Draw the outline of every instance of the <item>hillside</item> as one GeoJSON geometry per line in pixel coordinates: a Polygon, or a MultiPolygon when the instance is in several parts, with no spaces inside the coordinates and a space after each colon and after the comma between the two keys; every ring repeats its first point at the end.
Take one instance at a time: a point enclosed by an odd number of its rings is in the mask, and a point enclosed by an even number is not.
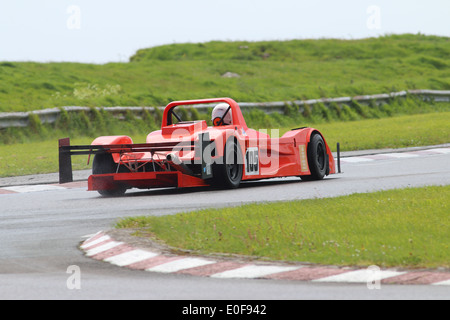
{"type": "Polygon", "coordinates": [[[155,106],[164,105],[172,100],[229,96],[238,101],[284,101],[311,98],[369,94],[410,89],[429,89],[450,90],[450,38],[407,34],[357,40],[336,40],[330,39],[254,42],[214,42],[195,44],[174,44],[139,50],[127,63],[111,63],[103,65],[68,63],[0,62],[0,112],[23,111],[71,105],[96,106],[155,106]],[[234,77],[225,77],[226,73],[234,77]]]}

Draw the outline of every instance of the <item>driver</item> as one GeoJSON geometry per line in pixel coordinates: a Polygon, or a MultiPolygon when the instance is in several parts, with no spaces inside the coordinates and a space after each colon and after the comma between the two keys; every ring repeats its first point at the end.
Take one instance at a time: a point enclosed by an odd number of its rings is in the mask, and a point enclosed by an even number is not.
{"type": "Polygon", "coordinates": [[[217,105],[216,105],[212,112],[212,121],[214,126],[227,125],[233,124],[232,123],[232,112],[230,106],[226,103],[221,103],[217,105]],[[223,117],[223,121],[221,122],[222,117],[223,117]]]}

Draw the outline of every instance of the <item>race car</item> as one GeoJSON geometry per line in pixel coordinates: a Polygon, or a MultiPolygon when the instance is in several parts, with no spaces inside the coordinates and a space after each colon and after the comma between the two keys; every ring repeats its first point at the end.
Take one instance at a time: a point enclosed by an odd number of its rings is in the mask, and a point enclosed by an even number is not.
{"type": "Polygon", "coordinates": [[[308,127],[295,128],[280,137],[272,137],[264,130],[258,131],[248,128],[238,103],[230,98],[217,98],[171,102],[165,107],[162,117],[161,129],[147,134],[146,143],[134,144],[129,136],[104,136],[96,138],[91,145],[79,146],[71,146],[69,138],[59,140],[60,183],[72,182],[71,155],[94,155],[92,173],[88,179],[88,190],[96,191],[105,196],[115,196],[124,194],[127,189],[135,188],[144,189],[167,187],[185,187],[218,186],[226,188],[238,188],[242,181],[257,180],[280,177],[299,177],[303,180],[320,180],[330,174],[337,173],[335,160],[325,139],[318,130],[308,127]],[[181,118],[177,108],[204,104],[213,105],[210,125],[204,120],[186,121],[181,118]]]}

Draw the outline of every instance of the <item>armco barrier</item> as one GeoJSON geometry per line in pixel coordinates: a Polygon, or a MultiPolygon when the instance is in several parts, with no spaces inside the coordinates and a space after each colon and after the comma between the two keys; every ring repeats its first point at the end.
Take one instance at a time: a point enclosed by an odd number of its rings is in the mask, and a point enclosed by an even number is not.
{"type": "MultiPolygon", "coordinates": [[[[404,98],[408,96],[415,96],[425,100],[440,102],[450,102],[450,91],[424,90],[411,90],[407,91],[396,92],[385,94],[368,95],[351,97],[326,98],[306,100],[253,103],[251,102],[240,102],[239,105],[243,111],[248,111],[254,108],[261,110],[267,113],[280,112],[284,112],[286,105],[296,106],[301,110],[306,105],[312,107],[316,104],[321,103],[325,105],[329,105],[333,103],[340,104],[346,104],[355,101],[363,104],[372,102],[381,103],[385,103],[394,98],[404,98]]],[[[37,115],[43,124],[50,123],[54,123],[60,115],[62,109],[69,113],[74,112],[88,112],[92,109],[88,107],[71,106],[67,107],[46,109],[26,112],[0,113],[0,129],[12,127],[27,127],[30,122],[30,115],[37,115]]],[[[122,116],[127,112],[131,112],[137,115],[141,115],[144,109],[153,112],[154,107],[102,107],[104,111],[109,112],[117,116],[122,116]]],[[[205,111],[212,106],[208,105],[197,105],[193,107],[201,111],[205,111]]],[[[162,109],[164,107],[157,107],[162,109]]]]}

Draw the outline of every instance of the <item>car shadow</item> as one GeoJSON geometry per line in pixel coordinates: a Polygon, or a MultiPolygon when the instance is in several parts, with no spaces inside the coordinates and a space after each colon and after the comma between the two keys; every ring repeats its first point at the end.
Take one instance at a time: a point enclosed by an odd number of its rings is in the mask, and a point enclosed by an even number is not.
{"type": "MultiPolygon", "coordinates": [[[[157,196],[170,195],[193,194],[203,192],[220,191],[229,191],[231,190],[225,187],[211,186],[207,186],[203,187],[174,188],[157,188],[145,190],[132,189],[123,195],[118,197],[130,198],[134,197],[157,196]]],[[[234,190],[256,188],[261,188],[271,186],[277,186],[292,185],[301,183],[302,185],[312,183],[316,183],[321,181],[305,181],[295,177],[291,177],[287,178],[280,178],[268,179],[253,181],[242,181],[238,189],[232,189],[234,190]]],[[[326,180],[330,180],[335,178],[327,177],[326,180]]],[[[105,196],[100,196],[101,198],[105,198],[105,196]]]]}

